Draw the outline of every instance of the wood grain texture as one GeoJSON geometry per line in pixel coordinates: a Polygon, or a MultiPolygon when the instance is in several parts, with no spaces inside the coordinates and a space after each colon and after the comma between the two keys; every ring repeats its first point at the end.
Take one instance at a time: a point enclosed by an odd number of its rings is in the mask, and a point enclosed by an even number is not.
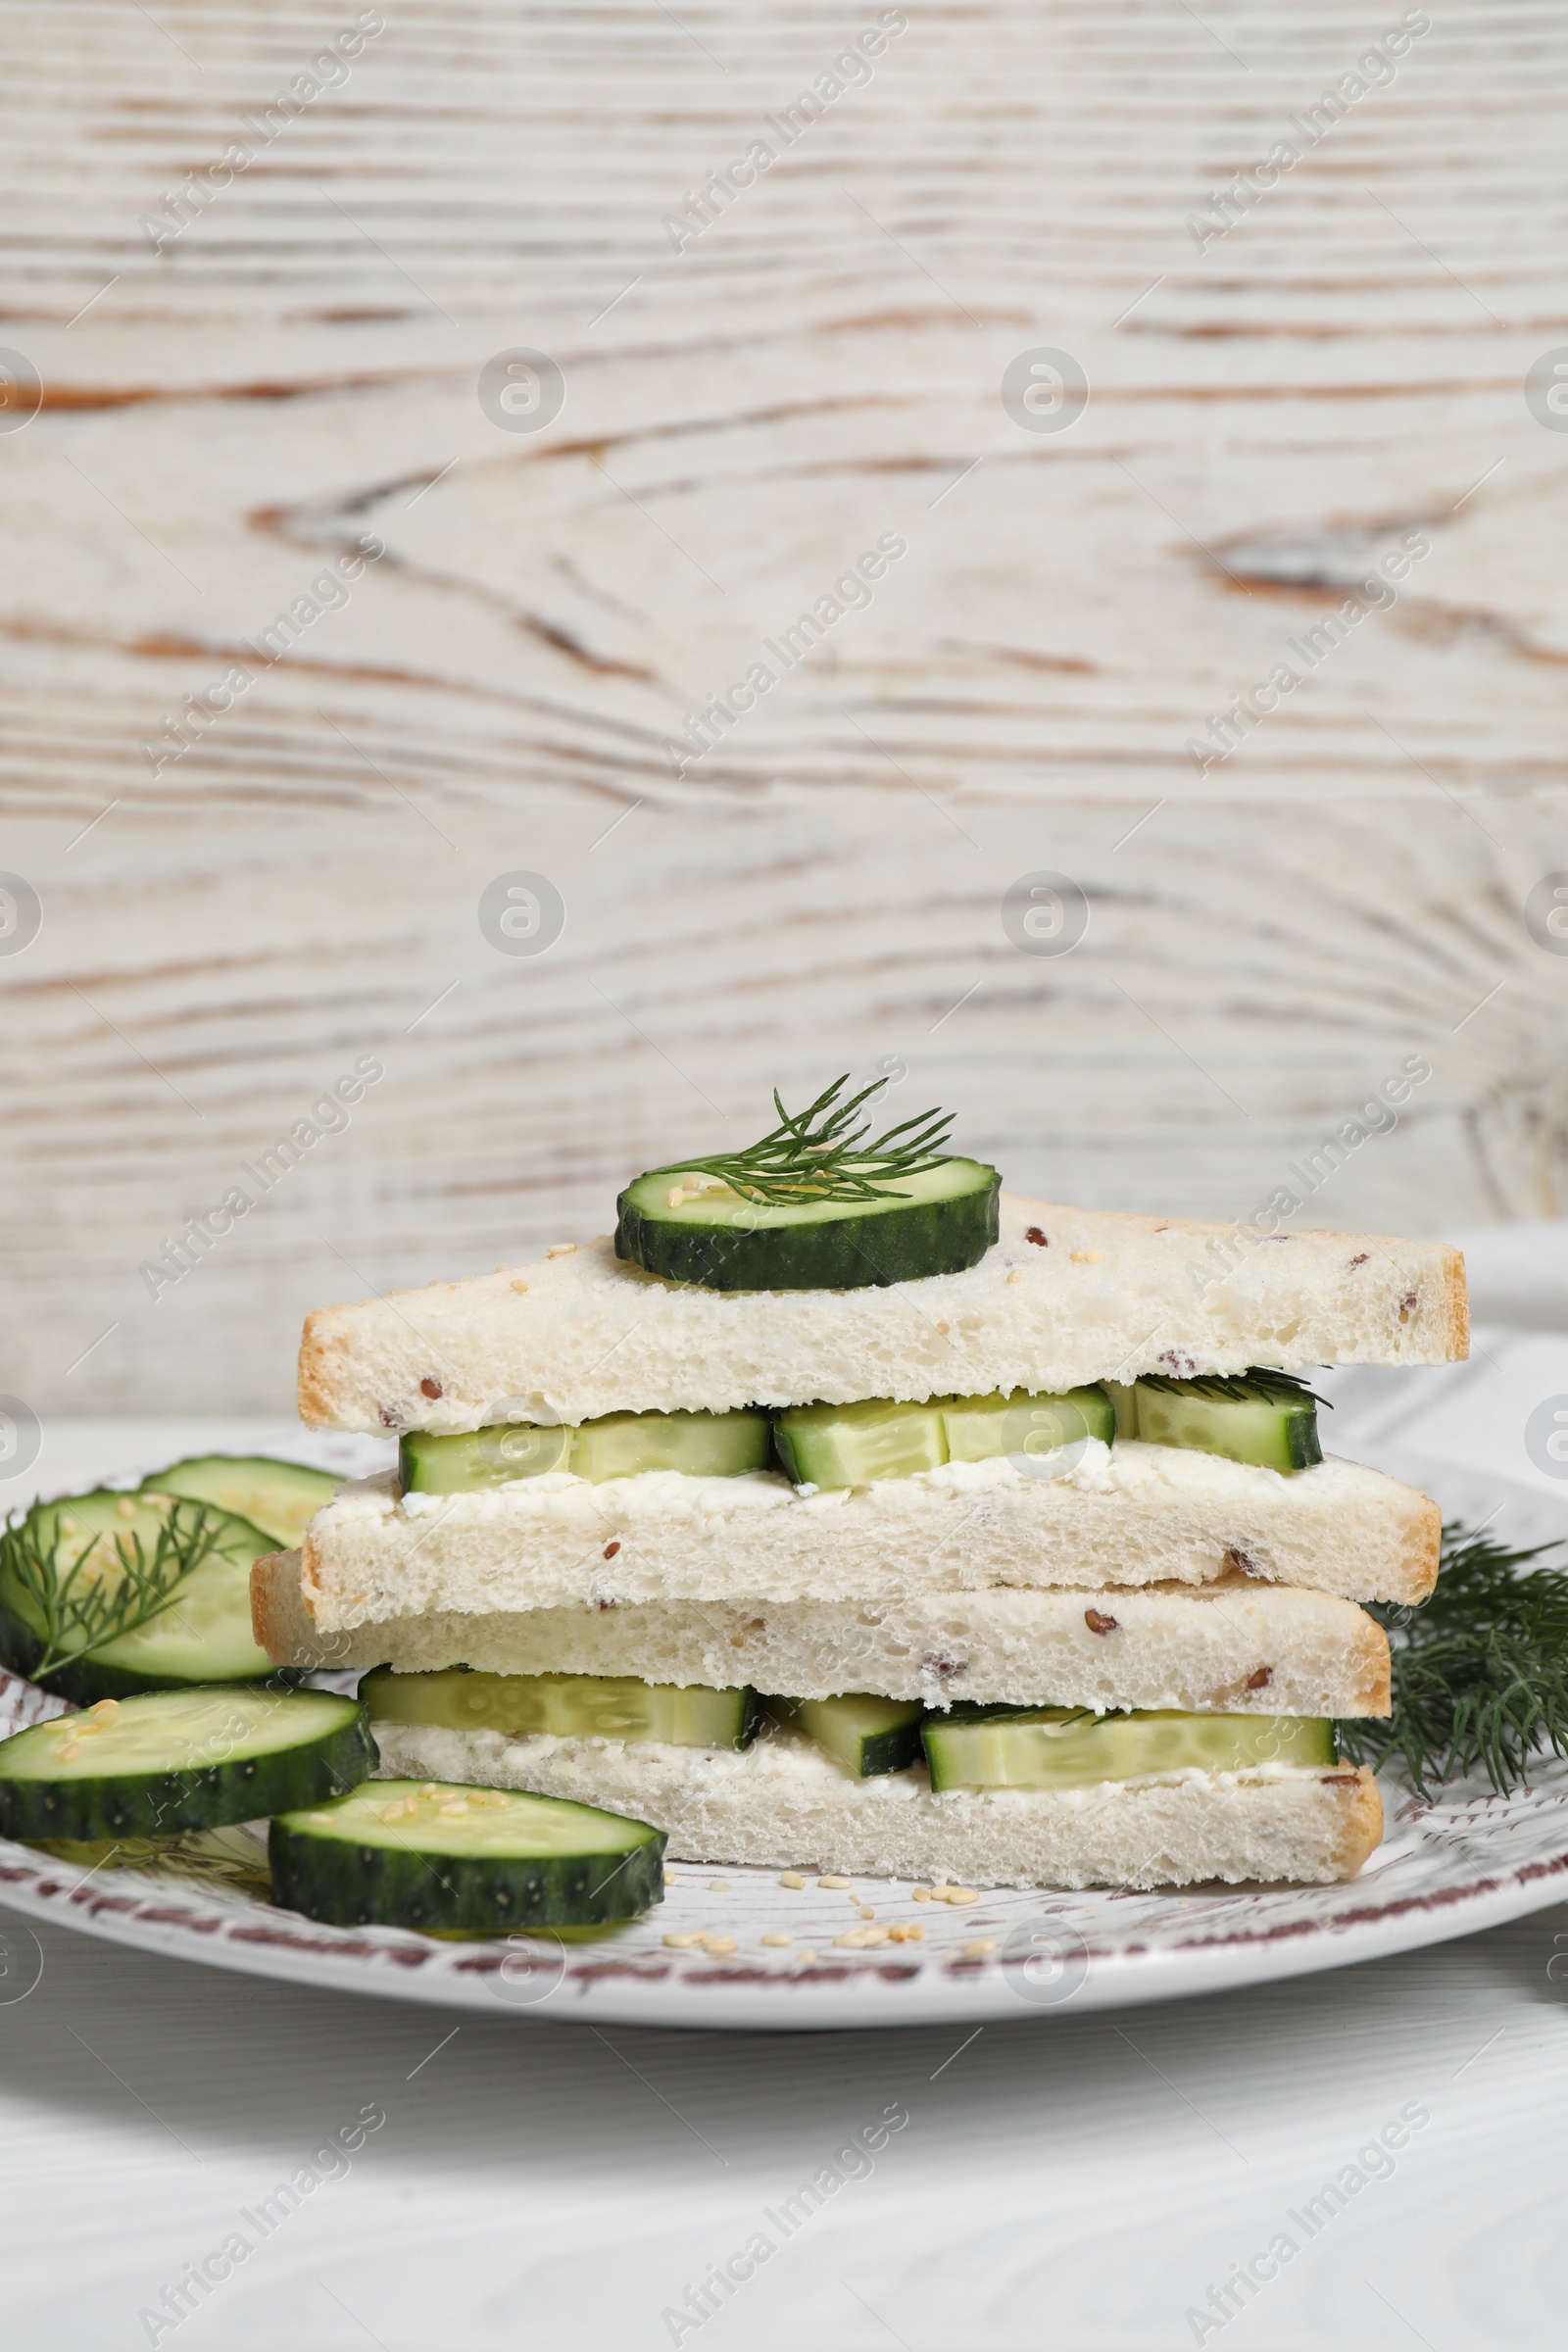
{"type": "Polygon", "coordinates": [[[0,440],[0,511],[13,560],[0,592],[0,861],[41,894],[42,935],[0,966],[10,1155],[8,1387],[48,1412],[282,1408],[308,1306],[494,1263],[604,1225],[628,1169],[744,1134],[770,1087],[906,1065],[895,1101],[956,1106],[962,1138],[1026,1190],[1116,1205],[1245,1214],[1412,1053],[1433,1068],[1399,1116],[1314,1193],[1300,1220],[1424,1231],[1568,1204],[1567,964],[1529,936],[1523,902],[1568,856],[1563,544],[1568,442],[1526,407],[1526,370],[1568,339],[1561,276],[1568,27],[1544,0],[1447,10],[1278,184],[1200,252],[1187,220],[1399,22],[1399,10],[1244,1],[911,7],[906,30],[681,253],[661,223],[883,13],[817,6],[389,6],[384,29],[159,252],[141,225],[356,18],[167,0],[155,12],[55,0],[4,17],[11,224],[0,336],[42,379],[41,413],[0,440]],[[136,1269],[366,1054],[386,1075],[208,1256],[154,1302],[136,1269]],[[885,533],[907,552],[684,777],[663,745],[885,533]],[[1430,543],[1397,589],[1205,774],[1188,747],[1409,533],[1430,543]],[[485,884],[516,868],[547,873],[566,902],[564,935],[537,960],[496,954],[475,920],[485,884]],[[1062,957],[1019,953],[1000,917],[1008,885],[1040,869],[1071,875],[1090,901],[1088,935],[1062,957]],[[556,359],[566,402],[538,435],[499,430],[475,393],[486,361],[520,345],[556,359]],[[1069,431],[1021,430],[998,390],[1008,363],[1040,346],[1073,355],[1091,397],[1069,431]],[[386,550],[270,664],[245,650],[364,533],[386,550]],[[139,746],[238,662],[254,682],[159,770],[139,746]]]}

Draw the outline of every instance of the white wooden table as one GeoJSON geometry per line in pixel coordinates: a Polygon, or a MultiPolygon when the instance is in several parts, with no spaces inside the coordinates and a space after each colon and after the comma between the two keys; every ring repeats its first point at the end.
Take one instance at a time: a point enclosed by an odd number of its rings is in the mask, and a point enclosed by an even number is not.
{"type": "MultiPolygon", "coordinates": [[[[651,2352],[672,2340],[662,2317],[846,2139],[899,2101],[909,2124],[700,2331],[704,2345],[788,2352],[805,2343],[851,2352],[1175,2352],[1202,2337],[1270,2352],[1461,2352],[1558,2344],[1568,2272],[1561,2231],[1568,2066],[1568,1905],[1498,1931],[1392,1960],[1222,1998],[983,2029],[769,2036],[582,2029],[511,2009],[493,2022],[246,1980],[24,1924],[0,1910],[0,2194],[7,2220],[0,2339],[42,2352],[98,2352],[147,2341],[136,2316],[362,2108],[386,2115],[343,2176],[322,2180],[181,2328],[178,2340],[221,2352],[334,2352],[372,2342],[387,2352],[651,2352]],[[1412,2105],[1428,2113],[1402,2153],[1310,2239],[1288,2219],[1412,2105]],[[1185,2317],[1287,2229],[1303,2251],[1221,2330],[1185,2317]]],[[[1479,1346],[1470,1363],[1438,1373],[1332,1375],[1342,1447],[1426,1484],[1446,1508],[1479,1517],[1504,1496],[1498,1531],[1523,1544],[1568,1533],[1568,1486],[1531,1464],[1521,1433],[1541,1397],[1568,1390],[1568,1225],[1470,1236],[1479,1346]]],[[[40,1478],[51,1488],[209,1446],[321,1446],[286,1422],[50,1425],[40,1478]]]]}
{"type": "Polygon", "coordinates": [[[1188,223],[1408,12],[1363,0],[1011,0],[907,11],[908,25],[694,242],[662,223],[884,13],[832,0],[387,5],[384,27],[269,132],[263,110],[357,17],[232,0],[13,0],[0,22],[11,173],[0,335],[41,381],[41,413],[0,437],[0,860],[40,894],[42,933],[0,970],[13,1187],[4,1240],[15,1388],[41,1413],[287,1409],[286,1363],[308,1306],[509,1259],[605,1221],[615,1187],[636,1167],[738,1139],[784,1087],[904,1062],[903,1109],[940,1101],[1024,1189],[1167,1211],[1247,1211],[1411,1053],[1432,1066],[1395,1130],[1349,1157],[1312,1214],[1396,1232],[1563,1205],[1565,974],[1523,922],[1528,894],[1568,860],[1563,747],[1568,438],[1526,405],[1527,372],[1560,345],[1568,24],[1556,0],[1445,9],[1223,237],[1188,223]],[[194,1269],[153,1300],[138,1271],[367,1054],[386,1074],[194,1269]],[[684,778],[662,747],[887,533],[907,550],[684,778]],[[482,890],[514,869],[545,871],[566,903],[564,934],[537,960],[498,954],[476,921],[482,890]],[[1001,920],[1008,886],[1043,868],[1075,878],[1093,917],[1069,956],[1021,953],[1001,920]],[[506,430],[478,398],[486,364],[520,345],[554,355],[566,405],[539,433],[506,430]],[[1066,431],[1036,433],[1003,403],[1004,370],[1040,346],[1074,356],[1092,396],[1066,431]],[[1323,661],[1290,656],[1412,531],[1431,549],[1323,661]],[[1294,658],[1303,681],[1203,773],[1189,745],[1231,701],[1294,658]],[[172,234],[155,225],[170,190],[247,140],[254,156],[172,234]],[[330,570],[368,532],[386,551],[347,585],[330,570]],[[305,599],[292,642],[254,650],[305,599]]]}

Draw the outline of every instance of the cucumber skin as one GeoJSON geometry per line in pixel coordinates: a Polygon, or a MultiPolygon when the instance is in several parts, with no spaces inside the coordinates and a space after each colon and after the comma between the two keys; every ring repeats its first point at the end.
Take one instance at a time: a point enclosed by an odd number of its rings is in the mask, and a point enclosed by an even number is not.
{"type": "MultiPolygon", "coordinates": [[[[32,1664],[43,1654],[44,1642],[22,1618],[0,1601],[0,1664],[76,1706],[86,1707],[105,1697],[119,1699],[145,1692],[211,1687],[178,1676],[156,1676],[121,1667],[88,1654],[36,1679],[32,1664]]],[[[265,1680],[265,1688],[288,1689],[299,1685],[305,1669],[276,1666],[265,1680]]],[[[258,1677],[254,1673],[222,1687],[256,1688],[258,1677]]]]}
{"type": "Polygon", "coordinates": [[[327,1800],[359,1786],[371,1776],[379,1760],[368,1727],[368,1710],[362,1705],[341,1727],[307,1746],[181,1772],[50,1782],[8,1780],[0,1774],[0,1835],[24,1842],[174,1836],[183,1831],[219,1828],[327,1800]]]}
{"type": "Polygon", "coordinates": [[[344,1928],[375,1925],[499,1935],[522,1929],[590,1925],[624,1919],[662,1901],[665,1834],[658,1833],[618,1862],[606,1854],[514,1859],[426,1855],[296,1832],[285,1817],[271,1820],[269,1842],[273,1904],[344,1928]]]}
{"type": "Polygon", "coordinates": [[[617,1200],[616,1256],[666,1279],[728,1292],[884,1287],[973,1267],[1000,1237],[1000,1178],[995,1170],[987,1191],[873,1214],[800,1226],[756,1229],[707,1228],[644,1215],[626,1191],[617,1200]]]}

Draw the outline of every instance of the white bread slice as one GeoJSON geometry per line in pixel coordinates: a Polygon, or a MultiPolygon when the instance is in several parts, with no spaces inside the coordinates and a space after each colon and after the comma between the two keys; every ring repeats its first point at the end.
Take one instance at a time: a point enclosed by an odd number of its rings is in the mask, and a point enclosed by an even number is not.
{"type": "Polygon", "coordinates": [[[1344,1598],[1232,1577],[1202,1588],[1097,1592],[1088,1607],[1083,1592],[990,1591],[877,1602],[689,1603],[379,1615],[345,1607],[331,1626],[318,1623],[293,1552],[262,1556],[252,1571],[252,1611],[257,1640],[278,1663],[348,1668],[385,1663],[405,1672],[466,1665],[506,1673],[558,1672],[635,1676],[652,1683],[755,1688],[805,1698],[866,1690],[946,1707],[955,1699],[1341,1717],[1384,1715],[1390,1707],[1389,1641],[1374,1619],[1344,1598]]]}
{"type": "Polygon", "coordinates": [[[1313,1231],[1267,1236],[1255,1228],[1068,1208],[1002,1195],[1000,1242],[970,1270],[879,1289],[727,1294],[670,1283],[617,1260],[609,1236],[521,1268],[317,1311],[306,1322],[299,1362],[299,1413],[308,1424],[369,1432],[417,1428],[456,1433],[502,1420],[580,1421],[614,1410],[718,1409],[889,1396],[906,1400],[1023,1388],[1054,1393],[1091,1380],[1338,1364],[1435,1365],[1466,1354],[1468,1325],[1462,1258],[1453,1250],[1412,1241],[1313,1231]]]}
{"type": "Polygon", "coordinates": [[[512,1740],[497,1733],[376,1724],[383,1773],[520,1788],[572,1798],[666,1829],[671,1858],[987,1886],[1149,1887],[1209,1881],[1329,1883],[1352,1878],[1381,1838],[1383,1808],[1370,1772],[1275,1767],[1238,1774],[1191,1773],[1078,1788],[932,1792],[922,1769],[861,1782],[807,1741],[761,1740],[743,1753],[718,1753],[650,1743],[537,1737],[512,1740]]]}
{"type": "Polygon", "coordinates": [[[1176,1447],[1092,1442],[1072,1469],[1053,1480],[1022,1475],[1004,1458],[966,1463],[852,1490],[804,1494],[776,1474],[722,1479],[653,1473],[596,1484],[558,1473],[483,1493],[396,1496],[391,1475],[348,1486],[311,1521],[304,1540],[304,1574],[318,1625],[340,1623],[352,1604],[375,1615],[671,1600],[863,1600],[979,1589],[1204,1584],[1234,1572],[1360,1600],[1421,1601],[1432,1589],[1440,1559],[1441,1512],[1427,1497],[1368,1468],[1332,1458],[1294,1476],[1176,1447]]]}

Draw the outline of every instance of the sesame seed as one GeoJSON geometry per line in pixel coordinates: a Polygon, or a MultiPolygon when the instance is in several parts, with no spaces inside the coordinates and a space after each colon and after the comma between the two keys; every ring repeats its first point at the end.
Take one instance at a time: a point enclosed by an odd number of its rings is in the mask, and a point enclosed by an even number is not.
{"type": "Polygon", "coordinates": [[[440,1793],[440,1785],[431,1782],[422,1785],[418,1792],[421,1797],[429,1798],[434,1797],[440,1793]]]}
{"type": "Polygon", "coordinates": [[[701,1938],[705,1948],[710,1956],[724,1956],[735,1952],[738,1948],[737,1938],[728,1936],[711,1934],[701,1938]]]}
{"type": "Polygon", "coordinates": [[[526,1280],[519,1277],[512,1280],[510,1287],[515,1294],[526,1294],[528,1287],[526,1280]]]}
{"type": "Polygon", "coordinates": [[[675,1932],[664,1934],[662,1938],[662,1945],[672,1948],[686,1948],[702,1942],[704,1939],[701,1932],[675,1932]]]}
{"type": "Polygon", "coordinates": [[[137,1512],[137,1503],[130,1495],[121,1495],[116,1504],[117,1513],[123,1519],[133,1520],[137,1512]]]}
{"type": "Polygon", "coordinates": [[[719,1879],[712,1879],[708,1884],[708,1891],[727,1892],[731,1891],[730,1882],[719,1879]]]}
{"type": "Polygon", "coordinates": [[[966,1907],[977,1903],[981,1898],[978,1890],[955,1887],[947,1892],[946,1899],[950,1907],[966,1907]]]}
{"type": "Polygon", "coordinates": [[[841,1890],[850,1888],[853,1883],[850,1878],[835,1874],[820,1876],[816,1883],[819,1888],[841,1890]]]}
{"type": "Polygon", "coordinates": [[[976,1959],[985,1957],[996,1950],[997,1946],[994,1939],[976,1939],[963,1946],[963,1958],[976,1959]]]}
{"type": "Polygon", "coordinates": [[[67,1514],[62,1516],[59,1524],[61,1532],[67,1536],[74,1536],[78,1530],[78,1523],[74,1516],[67,1514]]]}
{"type": "Polygon", "coordinates": [[[928,1902],[933,1898],[931,1889],[918,1886],[913,1888],[913,1899],[917,1902],[928,1902]]]}
{"type": "Polygon", "coordinates": [[[1007,1273],[1006,1280],[1007,1285],[1019,1284],[1023,1278],[1022,1269],[1014,1268],[1007,1273]]]}
{"type": "Polygon", "coordinates": [[[113,1698],[104,1698],[95,1703],[88,1711],[89,1718],[101,1723],[112,1723],[120,1711],[121,1702],[113,1698]]]}
{"type": "Polygon", "coordinates": [[[793,1945],[793,1936],[785,1933],[769,1933],[761,1936],[760,1940],[762,1945],[772,1947],[784,1947],[793,1945]]]}
{"type": "Polygon", "coordinates": [[[858,1907],[862,1920],[871,1921],[876,1917],[873,1907],[861,1903],[858,1907]]]}
{"type": "Polygon", "coordinates": [[[1072,1262],[1093,1264],[1102,1262],[1105,1253],[1100,1248],[1082,1250],[1074,1250],[1069,1254],[1072,1262]]]}
{"type": "Polygon", "coordinates": [[[465,1817],[467,1809],[466,1804],[462,1799],[455,1803],[441,1803],[436,1808],[438,1816],[449,1818],[465,1817]]]}
{"type": "Polygon", "coordinates": [[[796,1956],[802,1964],[810,1964],[816,1962],[817,1954],[814,1949],[801,1949],[796,1956]]]}
{"type": "Polygon", "coordinates": [[[924,1923],[910,1923],[906,1928],[905,1934],[907,1940],[924,1940],[926,1931],[924,1923]]]}
{"type": "Polygon", "coordinates": [[[550,1246],[547,1250],[547,1257],[552,1258],[574,1252],[577,1247],[575,1243],[568,1242],[550,1246]]]}
{"type": "Polygon", "coordinates": [[[782,1886],[795,1890],[803,1889],[806,1885],[805,1878],[799,1873],[791,1871],[783,1873],[778,1882],[782,1886]]]}

